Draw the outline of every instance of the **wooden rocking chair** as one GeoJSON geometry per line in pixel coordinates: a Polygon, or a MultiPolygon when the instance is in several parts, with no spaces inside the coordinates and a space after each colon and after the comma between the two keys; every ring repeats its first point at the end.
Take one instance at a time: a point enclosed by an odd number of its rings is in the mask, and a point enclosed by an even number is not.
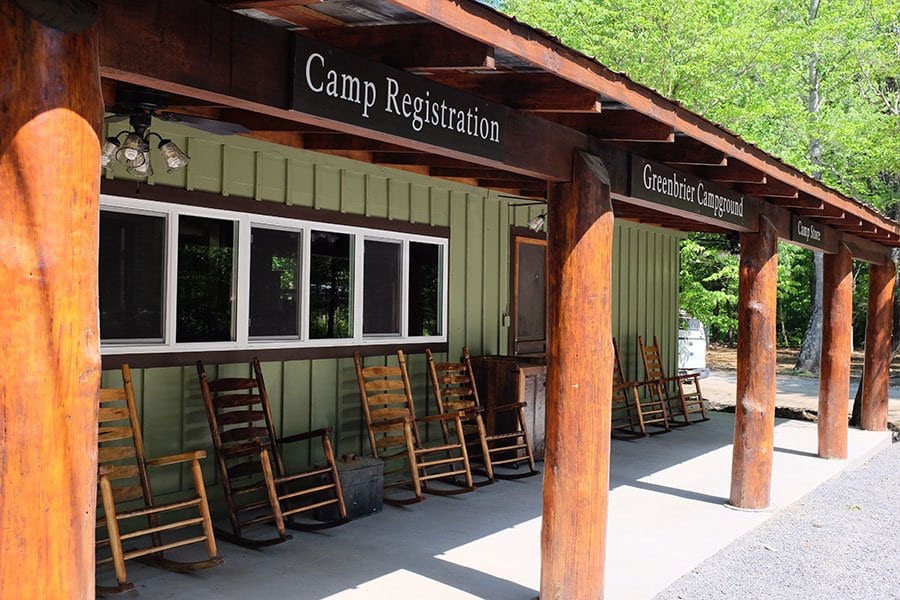
{"type": "Polygon", "coordinates": [[[674,420],[674,414],[680,414],[684,425],[708,420],[707,410],[702,395],[699,382],[699,374],[695,373],[670,377],[666,377],[663,369],[659,343],[654,335],[653,345],[645,345],[642,337],[638,336],[638,340],[646,375],[648,388],[651,396],[654,400],[666,402],[670,420],[674,420]],[[691,420],[690,415],[700,413],[701,419],[691,420]]]}
{"type": "Polygon", "coordinates": [[[101,596],[133,590],[135,586],[127,580],[125,560],[139,558],[146,563],[173,571],[191,572],[219,565],[224,561],[218,554],[200,464],[206,453],[201,450],[153,459],[146,459],[129,368],[125,363],[121,368],[123,388],[100,388],[98,424],[98,508],[103,508],[96,525],[99,531],[105,529],[106,537],[98,533],[96,566],[112,563],[118,585],[109,587],[97,585],[96,593],[101,596]],[[160,505],[154,499],[147,467],[190,463],[194,487],[194,496],[160,505]],[[188,563],[165,557],[166,551],[194,544],[204,544],[206,558],[188,563]],[[184,528],[200,525],[201,532],[184,532],[184,528]],[[125,547],[128,542],[142,539],[138,547],[125,547]],[[110,557],[100,558],[101,552],[109,548],[110,557]],[[188,517],[185,512],[197,514],[188,517]]]}
{"type": "Polygon", "coordinates": [[[252,362],[254,378],[224,378],[209,380],[201,360],[197,362],[197,369],[231,525],[231,532],[216,529],[219,536],[240,545],[256,548],[283,542],[291,538],[284,528],[308,531],[332,527],[349,522],[330,440],[331,428],[323,428],[277,439],[259,359],[255,357],[252,362]],[[297,472],[287,472],[279,449],[279,445],[316,439],[320,441],[326,465],[297,472]],[[332,505],[337,508],[338,519],[326,522],[298,521],[295,516],[332,505]],[[275,537],[253,538],[244,535],[245,528],[271,522],[276,529],[275,537]]]}
{"type": "Polygon", "coordinates": [[[354,353],[361,403],[367,427],[372,455],[385,461],[385,487],[406,487],[412,490],[413,498],[385,498],[385,502],[397,505],[410,504],[424,500],[423,492],[446,495],[475,491],[460,413],[434,415],[426,417],[416,417],[405,359],[402,351],[397,351],[399,367],[363,367],[359,353],[354,353]],[[418,423],[451,424],[457,441],[446,441],[442,444],[427,446],[422,443],[418,429],[418,423]],[[428,484],[435,479],[453,486],[448,488],[436,488],[428,484]],[[459,483],[458,476],[463,476],[464,484],[459,483]]]}
{"type": "Polygon", "coordinates": [[[648,394],[643,399],[639,389],[647,385],[642,382],[630,381],[626,380],[622,366],[617,342],[613,338],[614,358],[612,407],[612,430],[625,431],[643,436],[649,435],[647,425],[657,425],[663,427],[665,431],[670,431],[668,413],[665,402],[656,399],[648,394]]]}
{"type": "MultiPolygon", "coordinates": [[[[496,478],[515,479],[536,475],[540,473],[536,468],[534,456],[525,418],[525,402],[517,402],[494,407],[487,412],[480,402],[468,351],[464,346],[462,363],[436,363],[430,350],[425,349],[437,407],[440,413],[460,412],[469,450],[469,455],[481,461],[488,484],[496,478]],[[512,417],[513,426],[507,431],[487,434],[484,422],[484,416],[492,418],[505,414],[512,417]],[[507,468],[518,469],[519,465],[528,462],[528,471],[505,472],[507,468]],[[498,471],[494,467],[504,467],[504,472],[498,471]]],[[[442,429],[446,442],[451,438],[445,422],[441,422],[442,429]]]]}

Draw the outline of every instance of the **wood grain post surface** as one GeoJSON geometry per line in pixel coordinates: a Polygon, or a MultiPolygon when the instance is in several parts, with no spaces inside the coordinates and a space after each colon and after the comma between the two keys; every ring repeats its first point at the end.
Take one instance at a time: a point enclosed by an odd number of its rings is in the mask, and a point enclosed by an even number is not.
{"type": "Polygon", "coordinates": [[[893,296],[896,274],[896,265],[892,263],[888,265],[870,265],[869,278],[869,288],[863,378],[863,388],[860,425],[863,430],[880,431],[886,430],[887,425],[891,332],[892,328],[893,296]]]}
{"type": "Polygon", "coordinates": [[[610,415],[613,367],[610,288],[613,224],[608,172],[602,162],[591,154],[577,153],[574,159],[572,183],[554,185],[549,205],[548,236],[549,346],[546,397],[546,445],[543,494],[541,597],[545,600],[597,599],[603,596],[607,510],[609,483],[610,415]]]}
{"type": "Polygon", "coordinates": [[[849,410],[851,341],[852,337],[852,299],[853,285],[851,253],[845,244],[839,244],[838,254],[824,254],[823,301],[823,321],[818,414],[818,455],[823,458],[847,459],[848,416],[849,410]]]}
{"type": "Polygon", "coordinates": [[[764,509],[769,505],[772,466],[776,383],[776,330],[777,232],[767,218],[761,216],[759,232],[741,234],[739,281],[736,403],[730,504],[738,508],[753,509],[764,509]]]}
{"type": "Polygon", "coordinates": [[[69,600],[94,597],[94,543],[97,483],[97,422],[100,369],[98,310],[99,134],[103,116],[96,30],[68,34],[43,26],[24,14],[12,0],[0,0],[0,267],[0,344],[6,361],[0,375],[0,597],[69,600]]]}

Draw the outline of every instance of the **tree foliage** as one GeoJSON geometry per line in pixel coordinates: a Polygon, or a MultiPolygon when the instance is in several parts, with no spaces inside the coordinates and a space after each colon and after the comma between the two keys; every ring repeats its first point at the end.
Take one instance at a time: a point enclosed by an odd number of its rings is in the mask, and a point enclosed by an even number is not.
{"type": "MultiPolygon", "coordinates": [[[[896,216],[900,202],[900,5],[894,0],[727,0],[651,2],[647,0],[498,0],[492,3],[519,19],[557,35],[563,43],[596,57],[599,61],[724,126],[760,148],[846,194],[896,216]],[[819,143],[814,165],[810,155],[812,141],[819,143]],[[817,111],[809,111],[812,97],[816,97],[817,111]]],[[[693,236],[683,243],[681,281],[682,307],[710,324],[715,336],[729,340],[736,315],[725,313],[737,288],[736,257],[724,254],[722,244],[710,246],[710,236],[693,236]]],[[[781,244],[779,251],[779,340],[795,346],[802,339],[810,310],[811,252],[781,244]]]]}

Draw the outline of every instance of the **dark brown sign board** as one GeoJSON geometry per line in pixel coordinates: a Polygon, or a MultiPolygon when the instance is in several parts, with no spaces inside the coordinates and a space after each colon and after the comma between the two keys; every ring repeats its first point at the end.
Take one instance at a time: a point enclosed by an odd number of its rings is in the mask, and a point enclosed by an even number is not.
{"type": "Polygon", "coordinates": [[[790,240],[799,244],[813,248],[823,250],[827,250],[826,241],[827,237],[826,228],[820,224],[815,223],[809,219],[801,217],[796,215],[792,215],[790,240]]]}
{"type": "Polygon", "coordinates": [[[631,155],[630,196],[674,209],[681,213],[690,213],[699,217],[705,222],[718,223],[730,229],[749,231],[756,226],[759,207],[756,199],[727,188],[679,171],[636,155],[631,155]]]}
{"type": "Polygon", "coordinates": [[[403,138],[496,160],[503,159],[504,132],[509,109],[430,81],[426,78],[363,59],[296,34],[294,38],[293,93],[291,109],[403,138]]]}

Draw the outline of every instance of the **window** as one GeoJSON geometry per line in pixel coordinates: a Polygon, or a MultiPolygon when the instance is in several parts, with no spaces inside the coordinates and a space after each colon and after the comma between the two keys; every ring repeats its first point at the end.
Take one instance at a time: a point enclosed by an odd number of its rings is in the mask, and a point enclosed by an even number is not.
{"type": "Polygon", "coordinates": [[[443,285],[441,246],[436,244],[411,242],[409,254],[409,287],[407,303],[409,314],[409,323],[408,336],[439,336],[443,334],[442,323],[441,300],[443,296],[443,285]]]}
{"type": "Polygon", "coordinates": [[[351,323],[351,290],[352,280],[351,257],[351,235],[330,232],[312,231],[311,237],[310,282],[310,322],[309,326],[310,338],[319,339],[347,338],[352,336],[351,323]]]}
{"type": "Polygon", "coordinates": [[[371,240],[366,240],[364,250],[364,286],[363,333],[367,335],[401,335],[400,314],[402,274],[401,269],[401,255],[402,247],[400,243],[371,240]]]}
{"type": "Polygon", "coordinates": [[[101,200],[100,265],[101,352],[115,354],[318,346],[349,346],[376,343],[386,337],[398,342],[446,342],[447,272],[447,239],[271,216],[103,196],[101,200]]]}
{"type": "Polygon", "coordinates": [[[182,215],[179,219],[178,244],[177,307],[177,342],[227,341],[232,339],[232,293],[234,250],[234,223],[229,221],[182,215]]]}
{"type": "Polygon", "coordinates": [[[100,332],[102,341],[133,339],[151,341],[161,341],[164,335],[163,328],[164,287],[165,217],[109,211],[102,211],[100,217],[99,266],[99,286],[100,332]]]}
{"type": "Polygon", "coordinates": [[[249,336],[254,337],[270,337],[285,336],[299,338],[300,278],[300,233],[296,231],[285,231],[256,227],[252,227],[249,305],[249,336]]]}

